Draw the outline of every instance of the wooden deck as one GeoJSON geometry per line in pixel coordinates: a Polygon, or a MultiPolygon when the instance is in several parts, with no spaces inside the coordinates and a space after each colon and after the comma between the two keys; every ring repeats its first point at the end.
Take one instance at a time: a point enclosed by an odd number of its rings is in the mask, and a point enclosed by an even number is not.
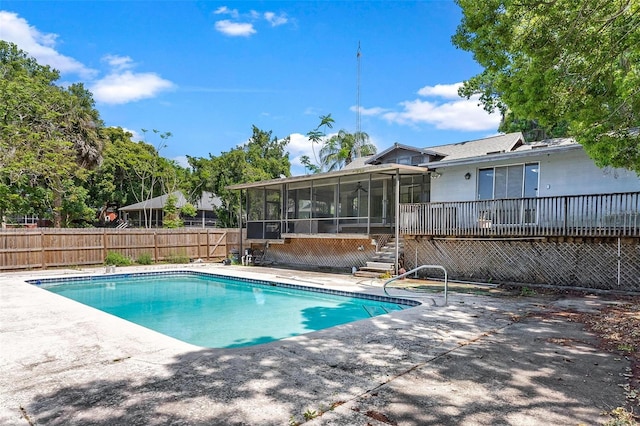
{"type": "Polygon", "coordinates": [[[524,237],[547,236],[577,236],[640,237],[640,192],[627,193],[512,199],[489,200],[462,202],[438,202],[400,205],[400,233],[408,235],[451,236],[467,237],[498,236],[524,237]]]}

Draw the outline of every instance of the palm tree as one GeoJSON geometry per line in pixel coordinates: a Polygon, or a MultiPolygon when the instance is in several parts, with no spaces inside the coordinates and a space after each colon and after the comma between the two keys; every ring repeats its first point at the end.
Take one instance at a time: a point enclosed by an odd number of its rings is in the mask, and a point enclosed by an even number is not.
{"type": "Polygon", "coordinates": [[[377,149],[375,145],[369,141],[369,135],[364,132],[357,132],[353,134],[341,129],[338,133],[326,140],[320,151],[320,158],[322,166],[326,171],[331,171],[338,170],[351,163],[355,158],[372,155],[376,153],[377,149]]]}
{"type": "Polygon", "coordinates": [[[99,112],[94,107],[95,103],[90,92],[84,88],[83,83],[77,83],[70,86],[67,92],[68,106],[63,125],[62,130],[66,139],[73,143],[73,147],[77,153],[77,162],[80,167],[88,169],[94,169],[102,163],[102,154],[104,147],[105,140],[99,131],[103,127],[103,123],[99,116],[99,112]]]}

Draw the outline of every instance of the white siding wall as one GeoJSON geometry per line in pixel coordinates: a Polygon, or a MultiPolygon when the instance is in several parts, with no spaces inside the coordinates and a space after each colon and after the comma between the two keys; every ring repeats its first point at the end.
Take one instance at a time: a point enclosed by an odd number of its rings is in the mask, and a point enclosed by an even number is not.
{"type": "Polygon", "coordinates": [[[488,162],[471,165],[446,168],[438,170],[440,177],[431,180],[431,201],[472,201],[477,199],[476,189],[478,169],[487,167],[536,162],[540,162],[540,180],[538,188],[538,197],[567,195],[598,194],[640,191],[640,179],[634,172],[622,169],[599,169],[582,149],[575,149],[561,152],[534,154],[525,158],[488,162]],[[468,181],[464,177],[466,173],[470,173],[471,177],[468,181]]]}
{"type": "Polygon", "coordinates": [[[557,156],[546,156],[541,161],[541,168],[539,196],[597,194],[640,191],[640,180],[635,172],[622,169],[599,169],[583,150],[573,150],[557,156]]]}
{"type": "Polygon", "coordinates": [[[431,179],[431,202],[446,201],[472,201],[476,199],[476,188],[477,170],[473,166],[455,167],[440,170],[438,173],[442,175],[431,179]],[[471,173],[471,178],[467,181],[464,176],[467,172],[471,173]]]}

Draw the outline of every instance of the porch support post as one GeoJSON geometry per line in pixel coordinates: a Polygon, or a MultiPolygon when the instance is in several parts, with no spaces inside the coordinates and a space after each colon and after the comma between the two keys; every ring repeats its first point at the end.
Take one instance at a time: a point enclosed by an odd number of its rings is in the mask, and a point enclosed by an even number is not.
{"type": "Polygon", "coordinates": [[[367,235],[371,236],[370,235],[371,231],[371,198],[372,190],[371,192],[372,186],[372,175],[373,174],[369,173],[369,178],[367,197],[367,229],[367,235]]]}
{"type": "Polygon", "coordinates": [[[240,189],[239,192],[239,205],[238,218],[239,240],[239,256],[242,256],[243,251],[242,230],[242,189],[240,189]]]}
{"type": "Polygon", "coordinates": [[[398,275],[399,267],[399,218],[400,188],[400,178],[399,169],[396,169],[395,180],[396,178],[395,187],[395,248],[395,271],[398,275]]]}

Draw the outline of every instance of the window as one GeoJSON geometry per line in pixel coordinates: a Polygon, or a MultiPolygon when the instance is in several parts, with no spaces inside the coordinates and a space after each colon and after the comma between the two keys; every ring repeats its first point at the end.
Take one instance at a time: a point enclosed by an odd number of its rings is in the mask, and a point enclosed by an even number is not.
{"type": "Polygon", "coordinates": [[[513,198],[534,197],[537,195],[539,168],[539,163],[531,163],[490,168],[480,169],[478,173],[478,200],[483,200],[513,198]]]}
{"type": "Polygon", "coordinates": [[[424,156],[422,155],[415,155],[411,157],[411,165],[417,166],[424,162],[424,156]]]}

